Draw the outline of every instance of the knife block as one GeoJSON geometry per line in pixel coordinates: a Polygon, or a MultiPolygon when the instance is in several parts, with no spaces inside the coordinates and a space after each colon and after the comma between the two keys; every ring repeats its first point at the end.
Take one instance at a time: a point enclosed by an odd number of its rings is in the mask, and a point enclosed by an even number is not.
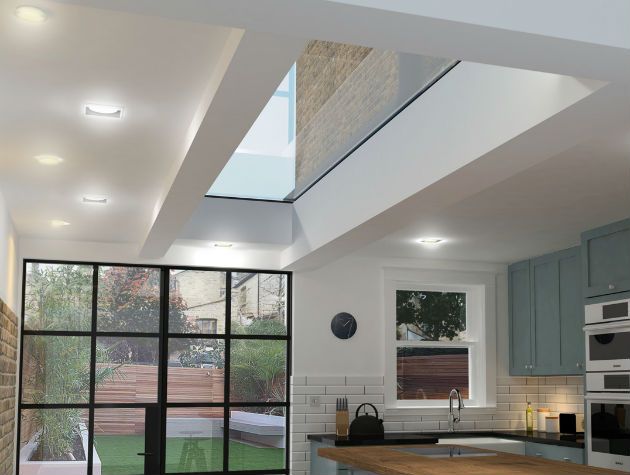
{"type": "Polygon", "coordinates": [[[336,411],[336,437],[347,437],[349,434],[349,414],[348,410],[336,411]]]}

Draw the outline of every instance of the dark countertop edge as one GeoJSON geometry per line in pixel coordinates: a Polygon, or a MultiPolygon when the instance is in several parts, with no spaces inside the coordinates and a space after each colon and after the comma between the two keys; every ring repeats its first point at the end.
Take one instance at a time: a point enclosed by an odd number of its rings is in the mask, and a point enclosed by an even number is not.
{"type": "Polygon", "coordinates": [[[398,434],[392,435],[388,434],[385,439],[359,439],[339,438],[331,434],[329,439],[326,434],[315,434],[313,439],[310,434],[307,436],[309,440],[313,440],[325,443],[334,441],[334,446],[340,447],[363,446],[398,445],[431,444],[438,444],[438,437],[430,434],[420,434],[408,433],[406,434],[398,434]]]}
{"type": "Polygon", "coordinates": [[[375,440],[361,440],[339,439],[333,434],[308,434],[306,439],[337,446],[386,445],[428,444],[437,442],[438,438],[462,438],[485,437],[495,437],[564,447],[581,448],[585,447],[583,434],[571,435],[552,434],[543,432],[509,431],[466,431],[450,433],[446,432],[417,432],[387,433],[385,439],[375,440]]]}

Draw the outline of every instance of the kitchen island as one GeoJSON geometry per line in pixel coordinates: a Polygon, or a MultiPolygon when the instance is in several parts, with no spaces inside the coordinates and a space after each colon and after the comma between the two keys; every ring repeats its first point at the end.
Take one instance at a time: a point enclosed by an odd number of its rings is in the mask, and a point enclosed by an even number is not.
{"type": "MultiPolygon", "coordinates": [[[[540,458],[476,449],[477,452],[487,452],[488,456],[448,457],[435,458],[402,451],[400,446],[376,446],[342,447],[321,448],[317,451],[319,456],[359,470],[367,471],[379,475],[450,475],[464,472],[468,475],[571,475],[587,474],[594,475],[619,474],[623,472],[543,459],[540,458]]],[[[410,447],[429,450],[435,450],[433,445],[415,445],[410,447]]],[[[456,449],[471,450],[466,447],[452,446],[456,449]]]]}

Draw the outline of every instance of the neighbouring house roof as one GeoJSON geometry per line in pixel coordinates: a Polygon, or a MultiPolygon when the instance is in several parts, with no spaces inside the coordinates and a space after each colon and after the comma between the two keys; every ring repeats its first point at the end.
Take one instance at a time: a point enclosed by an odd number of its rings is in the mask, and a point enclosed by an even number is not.
{"type": "Polygon", "coordinates": [[[256,273],[241,273],[243,274],[239,274],[239,278],[238,279],[234,281],[232,286],[233,288],[237,288],[256,275],[256,273]]]}

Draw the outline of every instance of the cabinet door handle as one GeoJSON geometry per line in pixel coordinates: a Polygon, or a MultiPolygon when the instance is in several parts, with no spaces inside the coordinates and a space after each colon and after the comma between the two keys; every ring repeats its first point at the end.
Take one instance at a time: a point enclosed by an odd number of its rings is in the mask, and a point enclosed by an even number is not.
{"type": "Polygon", "coordinates": [[[535,456],[537,457],[541,457],[544,455],[541,453],[537,453],[539,452],[535,453],[535,456]]]}
{"type": "Polygon", "coordinates": [[[615,285],[613,284],[609,284],[608,287],[608,289],[612,290],[615,289],[615,285]]]}
{"type": "Polygon", "coordinates": [[[568,462],[569,462],[572,460],[568,457],[563,457],[563,461],[568,462]]]}

